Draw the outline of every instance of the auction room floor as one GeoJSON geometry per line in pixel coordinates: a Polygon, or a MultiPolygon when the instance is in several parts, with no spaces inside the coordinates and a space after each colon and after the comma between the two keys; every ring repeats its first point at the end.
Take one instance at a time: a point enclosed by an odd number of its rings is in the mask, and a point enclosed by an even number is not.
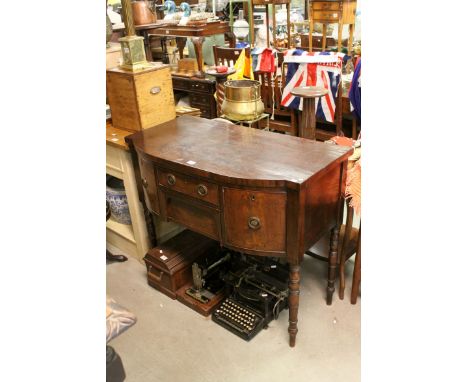
{"type": "MultiPolygon", "coordinates": [[[[356,382],[360,380],[360,296],[356,305],[349,304],[354,256],[347,264],[347,286],[344,300],[338,299],[338,282],[332,305],[328,307],[325,302],[326,276],[326,263],[305,255],[301,270],[301,288],[297,342],[295,349],[288,346],[288,311],[283,311],[277,320],[272,322],[267,330],[263,330],[251,342],[246,342],[194,311],[147,285],[145,266],[133,258],[123,263],[112,263],[107,265],[107,294],[136,315],[137,323],[126,332],[109,343],[121,356],[127,376],[126,382],[274,382],[278,381],[311,382],[333,382],[337,381],[356,382]]],[[[107,246],[115,254],[121,253],[112,247],[107,246]]]]}

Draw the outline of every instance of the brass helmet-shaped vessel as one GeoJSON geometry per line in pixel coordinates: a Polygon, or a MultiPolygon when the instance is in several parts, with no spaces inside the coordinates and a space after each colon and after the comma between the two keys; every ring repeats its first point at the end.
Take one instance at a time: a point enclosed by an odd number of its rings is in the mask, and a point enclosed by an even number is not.
{"type": "Polygon", "coordinates": [[[253,80],[229,80],[224,83],[225,93],[221,109],[223,113],[228,119],[240,121],[254,120],[261,116],[264,110],[264,105],[261,99],[260,82],[253,80]]]}

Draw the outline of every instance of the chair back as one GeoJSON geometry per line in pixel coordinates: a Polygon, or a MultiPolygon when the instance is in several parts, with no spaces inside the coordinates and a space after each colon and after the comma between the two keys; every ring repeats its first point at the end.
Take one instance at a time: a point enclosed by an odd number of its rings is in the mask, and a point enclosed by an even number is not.
{"type": "MultiPolygon", "coordinates": [[[[281,106],[282,92],[284,88],[287,70],[287,66],[284,62],[284,56],[282,52],[278,52],[278,70],[276,74],[268,73],[254,72],[254,78],[261,83],[261,97],[265,107],[265,113],[270,114],[272,119],[270,119],[269,124],[270,129],[278,131],[291,133],[293,135],[297,135],[298,131],[297,120],[296,114],[294,110],[287,107],[281,106]]],[[[267,122],[261,121],[260,127],[264,127],[267,122]]]]}
{"type": "Polygon", "coordinates": [[[241,53],[243,49],[245,49],[246,55],[248,58],[250,55],[250,47],[244,48],[230,48],[223,47],[217,46],[213,46],[214,61],[215,65],[224,65],[230,67],[234,66],[234,65],[241,53]]]}

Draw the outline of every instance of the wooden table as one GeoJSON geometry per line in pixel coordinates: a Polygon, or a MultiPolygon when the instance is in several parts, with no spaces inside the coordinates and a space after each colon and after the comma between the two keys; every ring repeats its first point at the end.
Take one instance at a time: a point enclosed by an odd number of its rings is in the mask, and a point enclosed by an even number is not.
{"type": "Polygon", "coordinates": [[[197,26],[182,26],[174,25],[158,26],[158,29],[154,30],[150,35],[163,37],[172,36],[176,36],[176,41],[179,51],[180,58],[183,59],[183,52],[187,38],[191,38],[195,49],[195,52],[198,65],[198,70],[197,77],[203,78],[203,64],[204,64],[202,52],[202,46],[205,37],[220,34],[224,34],[230,43],[230,47],[235,47],[235,37],[231,31],[228,22],[218,21],[197,26]]]}
{"type": "Polygon", "coordinates": [[[332,231],[329,258],[329,271],[327,297],[331,303],[336,275],[338,235],[342,219],[343,203],[341,196],[344,190],[348,157],[352,152],[351,148],[326,144],[306,139],[237,126],[218,121],[212,121],[190,116],[184,116],[125,138],[132,153],[137,179],[142,179],[139,186],[151,211],[168,221],[177,222],[194,231],[219,241],[221,245],[250,255],[281,257],[286,259],[290,267],[289,294],[289,324],[290,346],[295,346],[298,319],[300,266],[305,252],[327,232],[332,231]]]}

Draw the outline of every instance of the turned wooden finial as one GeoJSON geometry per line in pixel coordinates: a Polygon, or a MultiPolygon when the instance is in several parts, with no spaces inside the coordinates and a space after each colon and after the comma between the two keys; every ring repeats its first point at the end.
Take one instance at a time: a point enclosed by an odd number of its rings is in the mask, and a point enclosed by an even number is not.
{"type": "Polygon", "coordinates": [[[134,36],[136,35],[133,18],[133,13],[131,5],[131,0],[122,0],[122,18],[125,25],[126,36],[134,36]]]}

